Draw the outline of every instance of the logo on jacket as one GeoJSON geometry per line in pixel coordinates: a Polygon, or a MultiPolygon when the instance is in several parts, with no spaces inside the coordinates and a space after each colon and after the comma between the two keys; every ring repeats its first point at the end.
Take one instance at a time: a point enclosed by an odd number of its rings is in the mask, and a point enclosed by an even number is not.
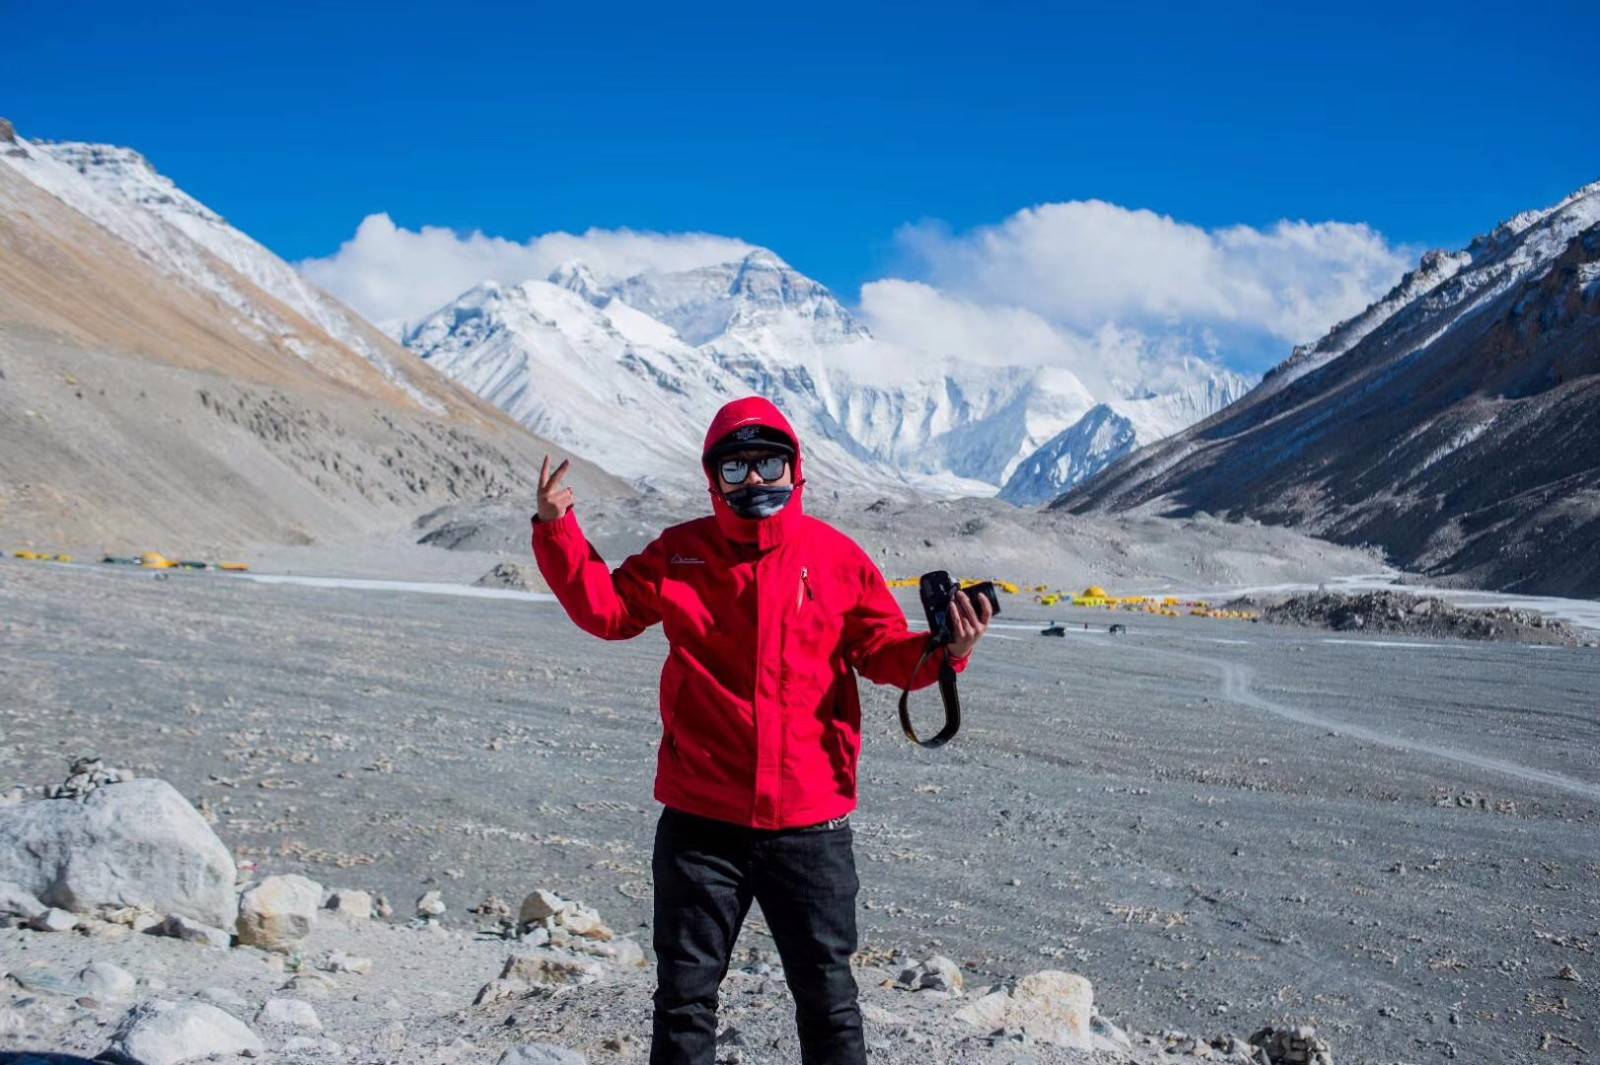
{"type": "Polygon", "coordinates": [[[705,560],[697,557],[675,554],[669,559],[670,564],[677,565],[705,565],[705,560]]]}

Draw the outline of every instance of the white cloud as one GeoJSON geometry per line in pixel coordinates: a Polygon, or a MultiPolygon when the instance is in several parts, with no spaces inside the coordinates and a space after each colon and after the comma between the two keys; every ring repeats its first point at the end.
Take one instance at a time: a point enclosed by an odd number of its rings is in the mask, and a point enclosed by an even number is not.
{"type": "Polygon", "coordinates": [[[646,270],[679,271],[744,257],[754,247],[738,239],[698,233],[668,234],[628,230],[589,230],[581,234],[552,232],[521,243],[476,232],[464,236],[444,227],[423,226],[419,231],[397,227],[387,214],[373,214],[362,220],[354,236],[330,256],[299,263],[301,273],[375,322],[413,320],[428,314],[484,280],[511,282],[546,277],[554,268],[571,259],[580,259],[602,278],[618,279],[646,270]]]}
{"type": "Polygon", "coordinates": [[[955,235],[938,223],[907,227],[898,234],[906,279],[883,279],[862,287],[861,310],[875,334],[903,348],[999,363],[1045,364],[1069,369],[1098,395],[1172,386],[1222,362],[1248,369],[1286,356],[1290,345],[1318,338],[1333,324],[1360,311],[1396,282],[1412,258],[1364,224],[1281,222],[1265,230],[1240,225],[1210,231],[1157,214],[1098,201],[1047,204],[1021,211],[998,224],[955,235]]]}
{"type": "MultiPolygon", "coordinates": [[[[1287,354],[1289,345],[1315,339],[1336,322],[1358,312],[1395,282],[1414,257],[1365,224],[1284,222],[1262,229],[1241,225],[1209,230],[1151,212],[1092,200],[1045,204],[1020,211],[996,224],[956,234],[936,223],[904,227],[897,236],[902,259],[899,275],[866,283],[859,294],[860,312],[880,342],[872,359],[886,374],[948,356],[991,365],[1045,365],[1071,370],[1097,396],[1171,384],[1217,362],[1254,370],[1287,354]]],[[[505,282],[544,277],[566,260],[582,259],[604,282],[647,270],[679,271],[741,258],[754,248],[742,240],[702,233],[663,234],[622,229],[548,233],[523,242],[436,227],[401,229],[385,214],[374,214],[333,255],[300,264],[305,275],[377,322],[416,321],[487,278],[505,282]]]]}
{"type": "Polygon", "coordinates": [[[1313,340],[1337,321],[1358,312],[1396,281],[1412,258],[1365,224],[1280,222],[1265,231],[1242,225],[1209,231],[1155,213],[1093,200],[1049,204],[1020,211],[998,224],[955,235],[934,224],[904,228],[898,236],[910,273],[953,295],[981,303],[1025,308],[1058,325],[1089,333],[1109,323],[1158,333],[1213,327],[1263,334],[1289,344],[1313,340]]]}

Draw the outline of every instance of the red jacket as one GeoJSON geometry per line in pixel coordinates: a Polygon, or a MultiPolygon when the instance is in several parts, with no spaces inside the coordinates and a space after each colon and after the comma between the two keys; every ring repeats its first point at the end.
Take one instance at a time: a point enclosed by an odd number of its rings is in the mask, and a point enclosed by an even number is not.
{"type": "Polygon", "coordinates": [[[759,828],[797,827],[828,821],[854,810],[861,729],[856,672],[877,683],[918,688],[935,683],[943,650],[931,656],[914,679],[911,675],[926,648],[927,634],[909,631],[903,612],[870,557],[846,535],[804,513],[802,468],[797,436],[772,403],[754,397],[731,402],[718,413],[707,434],[706,450],[738,426],[758,424],[779,429],[796,441],[793,496],[780,513],[762,520],[738,517],[711,482],[713,515],[669,528],[613,572],[587,541],[572,510],[555,522],[535,522],[532,545],[541,573],[573,621],[587,632],[606,639],[629,639],[659,621],[671,648],[661,675],[660,708],[663,724],[655,788],[658,801],[685,812],[759,828]]]}

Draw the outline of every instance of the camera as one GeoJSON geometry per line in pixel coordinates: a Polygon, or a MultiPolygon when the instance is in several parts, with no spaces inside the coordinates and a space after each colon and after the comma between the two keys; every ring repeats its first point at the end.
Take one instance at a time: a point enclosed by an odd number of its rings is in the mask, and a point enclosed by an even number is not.
{"type": "MultiPolygon", "coordinates": [[[[932,571],[920,577],[919,590],[931,635],[931,642],[935,647],[954,641],[953,621],[951,611],[954,592],[959,588],[946,571],[932,571]]],[[[985,580],[962,589],[973,602],[980,596],[987,599],[991,608],[991,617],[1000,614],[1000,606],[993,583],[985,580]]]]}
{"type": "MultiPolygon", "coordinates": [[[[930,633],[927,647],[912,674],[916,675],[938,648],[954,642],[954,625],[952,615],[953,596],[959,588],[946,571],[933,571],[923,575],[919,582],[920,597],[926,614],[930,633]]],[[[919,737],[911,721],[908,702],[910,693],[909,686],[902,689],[898,709],[903,731],[911,742],[927,748],[942,746],[955,736],[960,726],[960,706],[955,670],[947,656],[940,656],[938,684],[945,713],[945,723],[937,735],[925,740],[919,737]]],[[[981,596],[989,601],[991,617],[1001,612],[993,583],[986,580],[963,589],[970,600],[981,596]]]]}

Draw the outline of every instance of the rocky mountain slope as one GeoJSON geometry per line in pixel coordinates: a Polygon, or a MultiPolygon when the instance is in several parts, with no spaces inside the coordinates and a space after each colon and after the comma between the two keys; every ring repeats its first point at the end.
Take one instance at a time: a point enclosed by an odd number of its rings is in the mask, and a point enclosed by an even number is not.
{"type": "MultiPolygon", "coordinates": [[[[1175,430],[1215,408],[1203,398],[1219,379],[1196,363],[1193,386],[1171,393],[1100,396],[1065,369],[1020,365],[980,365],[932,353],[908,353],[881,342],[825,289],[765,249],[758,249],[740,260],[691,270],[604,280],[579,261],[563,265],[544,280],[480,285],[404,332],[406,346],[538,432],[626,477],[683,487],[696,487],[702,430],[712,412],[730,396],[755,392],[773,397],[807,437],[814,471],[834,483],[902,495],[914,489],[937,494],[993,494],[1039,447],[1074,425],[1101,401],[1115,402],[1140,424],[1140,443],[1175,430]]],[[[1223,395],[1239,390],[1239,383],[1224,374],[1223,395]]]]}
{"type": "MultiPolygon", "coordinates": [[[[304,284],[291,268],[174,187],[133,153],[103,146],[32,144],[0,123],[0,459],[0,532],[18,544],[81,548],[199,550],[257,541],[302,542],[399,524],[435,505],[526,489],[544,445],[493,406],[439,374],[324,294],[304,284]]],[[[623,485],[592,470],[596,486],[625,492],[623,485]]]]}
{"type": "Polygon", "coordinates": [[[1486,587],[1565,595],[1600,595],[1600,562],[1592,547],[1600,538],[1600,182],[1584,187],[1551,208],[1519,214],[1455,254],[1432,253],[1383,300],[1292,357],[1248,396],[1198,425],[1129,457],[1054,504],[1076,513],[1141,508],[1178,515],[1203,511],[1297,527],[1341,542],[1378,544],[1405,567],[1486,587]]]}
{"type": "Polygon", "coordinates": [[[1093,477],[1124,455],[1174,434],[1222,409],[1247,393],[1255,382],[1239,374],[1197,368],[1195,382],[1177,391],[1144,395],[1135,399],[1115,399],[1095,406],[1073,425],[1048,441],[1018,467],[1000,491],[1000,498],[1019,506],[1044,504],[1093,477]]]}

